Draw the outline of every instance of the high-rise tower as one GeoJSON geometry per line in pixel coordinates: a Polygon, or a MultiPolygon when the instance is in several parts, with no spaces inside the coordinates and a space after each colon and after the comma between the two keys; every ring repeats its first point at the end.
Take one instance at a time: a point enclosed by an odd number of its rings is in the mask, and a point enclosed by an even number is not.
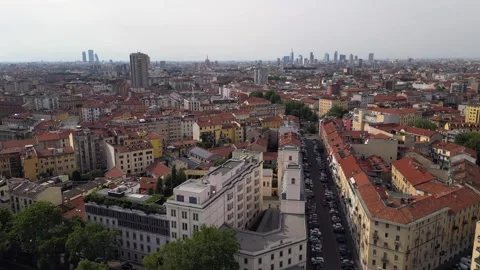
{"type": "Polygon", "coordinates": [[[131,84],[132,88],[146,88],[148,85],[148,70],[150,63],[150,59],[148,55],[143,53],[138,52],[130,54],[130,66],[131,80],[131,84]]]}
{"type": "Polygon", "coordinates": [[[87,61],[86,52],[84,51],[82,51],[82,62],[86,62],[87,61]]]}
{"type": "Polygon", "coordinates": [[[88,50],[88,62],[90,63],[94,63],[94,51],[92,50],[88,50]]]}

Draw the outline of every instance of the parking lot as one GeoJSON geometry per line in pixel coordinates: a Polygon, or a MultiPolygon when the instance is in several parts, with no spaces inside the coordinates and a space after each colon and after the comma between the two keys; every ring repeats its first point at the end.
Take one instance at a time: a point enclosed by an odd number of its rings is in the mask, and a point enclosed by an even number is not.
{"type": "Polygon", "coordinates": [[[351,243],[351,239],[348,239],[345,219],[340,207],[338,197],[333,185],[330,175],[327,171],[327,165],[323,159],[321,152],[321,144],[316,140],[303,140],[302,145],[303,163],[307,201],[307,216],[309,231],[309,242],[308,256],[310,263],[308,269],[356,269],[354,265],[351,243]]]}

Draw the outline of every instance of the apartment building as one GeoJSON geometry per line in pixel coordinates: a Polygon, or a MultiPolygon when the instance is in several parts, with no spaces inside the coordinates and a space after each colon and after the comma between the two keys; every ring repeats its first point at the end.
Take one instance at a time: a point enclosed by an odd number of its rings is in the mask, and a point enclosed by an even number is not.
{"type": "Polygon", "coordinates": [[[183,117],[181,120],[181,139],[184,140],[189,140],[193,139],[193,125],[196,121],[197,120],[193,117],[183,117]]]}
{"type": "Polygon", "coordinates": [[[169,222],[166,216],[164,207],[153,202],[148,201],[153,197],[148,195],[139,194],[140,183],[128,183],[113,189],[104,189],[97,191],[95,195],[86,197],[85,207],[87,222],[93,222],[100,223],[109,229],[115,229],[120,231],[119,242],[120,240],[120,248],[118,252],[119,257],[123,260],[129,261],[133,263],[140,264],[145,256],[147,256],[152,252],[157,250],[170,241],[169,226],[169,222]]]}
{"type": "Polygon", "coordinates": [[[326,114],[332,107],[337,106],[338,106],[344,109],[348,109],[348,101],[343,99],[341,99],[335,96],[331,96],[333,97],[323,97],[319,99],[319,115],[322,116],[326,114]]]}
{"type": "Polygon", "coordinates": [[[234,228],[247,228],[255,221],[255,217],[260,213],[262,204],[262,198],[260,190],[261,184],[263,156],[262,153],[255,153],[254,157],[233,158],[222,165],[216,168],[203,177],[198,179],[190,179],[178,186],[174,188],[174,198],[169,200],[165,203],[167,210],[168,218],[171,224],[171,237],[174,239],[190,237],[194,231],[198,230],[202,224],[214,225],[219,227],[225,224],[234,228]]]}
{"type": "Polygon", "coordinates": [[[164,141],[164,143],[169,144],[170,142],[182,140],[182,135],[181,131],[182,121],[181,123],[182,118],[179,116],[153,116],[155,117],[150,117],[143,119],[138,119],[139,127],[155,133],[162,137],[164,141]]]}
{"type": "Polygon", "coordinates": [[[466,159],[467,160],[472,163],[476,163],[477,159],[477,153],[475,150],[453,143],[446,142],[440,141],[435,141],[431,146],[431,154],[434,159],[441,162],[444,167],[448,168],[450,165],[466,159]]]}
{"type": "Polygon", "coordinates": [[[326,149],[328,162],[334,179],[344,200],[340,207],[344,207],[363,269],[435,269],[469,248],[472,244],[475,223],[480,214],[480,195],[470,187],[458,183],[446,184],[437,180],[426,172],[420,171],[415,161],[407,158],[392,163],[392,178],[393,188],[389,189],[384,185],[379,185],[376,179],[372,179],[359,167],[358,157],[345,138],[340,122],[322,123],[321,137],[326,149]]]}
{"type": "Polygon", "coordinates": [[[470,104],[466,106],[465,111],[465,122],[468,123],[475,124],[479,124],[480,122],[480,104],[470,104]]]}
{"type": "Polygon", "coordinates": [[[357,131],[366,131],[368,126],[370,125],[385,124],[389,124],[393,123],[398,124],[400,121],[400,116],[397,114],[372,113],[367,109],[354,109],[352,125],[352,130],[357,131]]]}
{"type": "Polygon", "coordinates": [[[106,138],[110,137],[110,141],[114,139],[107,133],[102,130],[92,130],[85,128],[75,131],[73,138],[74,138],[74,146],[77,164],[77,167],[81,173],[85,173],[89,172],[93,170],[102,169],[107,167],[106,160],[106,154],[104,144],[107,141],[106,138]]]}
{"type": "Polygon", "coordinates": [[[100,121],[102,115],[107,114],[112,112],[112,107],[111,109],[110,105],[99,103],[84,103],[81,109],[82,115],[82,121],[87,122],[96,122],[100,121]]]}
{"type": "Polygon", "coordinates": [[[369,108],[369,113],[375,115],[381,114],[386,115],[398,115],[399,119],[399,120],[398,124],[403,125],[408,125],[410,122],[422,119],[422,112],[416,109],[396,109],[386,108],[373,107],[369,108]]]}
{"type": "Polygon", "coordinates": [[[174,197],[165,203],[170,224],[171,240],[190,237],[203,224],[230,228],[235,230],[240,249],[236,256],[241,269],[288,269],[294,267],[306,267],[306,259],[307,237],[304,211],[303,184],[302,171],[298,163],[292,162],[286,165],[284,175],[285,181],[280,209],[266,209],[262,219],[258,221],[263,204],[262,187],[263,153],[244,150],[235,150],[231,159],[201,178],[188,180],[174,189],[174,197]],[[250,227],[257,221],[260,223],[256,231],[249,231],[250,227]]]}
{"type": "Polygon", "coordinates": [[[480,221],[477,221],[476,224],[475,232],[473,241],[473,245],[471,263],[471,270],[476,270],[480,268],[480,221]]]}
{"type": "Polygon", "coordinates": [[[106,143],[106,158],[107,170],[117,167],[121,169],[125,173],[129,175],[137,175],[143,173],[148,166],[153,163],[154,159],[154,150],[151,143],[146,141],[124,144],[125,145],[117,144],[106,143]]]}
{"type": "Polygon", "coordinates": [[[8,193],[10,197],[10,210],[14,213],[16,213],[26,209],[32,204],[39,201],[45,201],[53,203],[55,205],[59,205],[63,202],[62,198],[62,194],[61,187],[54,185],[53,181],[49,181],[41,183],[34,183],[26,179],[12,178],[7,183],[8,189],[8,193]]]}

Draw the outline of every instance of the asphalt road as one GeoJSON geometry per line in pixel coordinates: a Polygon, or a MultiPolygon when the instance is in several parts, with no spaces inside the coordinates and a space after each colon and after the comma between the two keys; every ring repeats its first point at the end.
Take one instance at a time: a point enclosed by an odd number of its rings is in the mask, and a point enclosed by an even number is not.
{"type": "MultiPolygon", "coordinates": [[[[310,171],[311,178],[313,183],[314,200],[317,205],[316,211],[318,216],[319,224],[319,228],[323,237],[323,241],[322,245],[323,247],[324,269],[332,270],[341,269],[340,263],[340,259],[338,251],[338,246],[332,226],[332,223],[330,219],[329,210],[328,206],[323,206],[321,202],[325,199],[323,186],[320,180],[320,170],[316,158],[313,142],[310,140],[306,140],[307,155],[310,171]]],[[[310,262],[310,257],[308,259],[310,262]]]]}

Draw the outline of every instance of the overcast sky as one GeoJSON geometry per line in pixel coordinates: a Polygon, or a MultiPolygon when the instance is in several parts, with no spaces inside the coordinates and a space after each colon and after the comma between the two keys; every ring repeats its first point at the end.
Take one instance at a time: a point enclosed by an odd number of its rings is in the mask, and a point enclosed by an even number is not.
{"type": "Polygon", "coordinates": [[[480,0],[245,0],[22,0],[0,0],[0,62],[11,61],[69,61],[81,59],[81,52],[92,48],[99,56],[100,60],[127,60],[129,53],[139,51],[149,54],[152,60],[204,60],[208,53],[210,60],[238,60],[275,59],[289,54],[292,47],[296,56],[301,53],[305,58],[311,51],[320,60],[326,51],[332,54],[336,50],[343,54],[356,54],[361,58],[367,58],[368,52],[374,52],[376,58],[399,58],[480,57],[480,0]]]}

